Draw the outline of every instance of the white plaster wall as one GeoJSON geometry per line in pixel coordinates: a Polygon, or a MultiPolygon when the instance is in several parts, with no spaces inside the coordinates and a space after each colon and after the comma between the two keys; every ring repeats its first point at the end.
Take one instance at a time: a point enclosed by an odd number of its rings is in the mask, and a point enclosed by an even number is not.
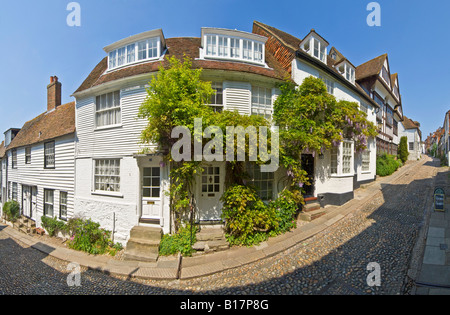
{"type": "MultiPolygon", "coordinates": [[[[113,215],[115,212],[115,240],[125,245],[127,238],[132,227],[138,224],[139,216],[138,212],[139,184],[139,170],[136,160],[132,157],[122,157],[120,163],[121,183],[121,196],[111,196],[106,193],[100,194],[93,192],[93,175],[94,161],[90,158],[80,158],[76,160],[76,186],[75,207],[74,216],[79,216],[92,219],[94,221],[100,223],[103,228],[112,231],[113,225],[113,215]]],[[[114,158],[113,156],[108,158],[114,158]]]]}

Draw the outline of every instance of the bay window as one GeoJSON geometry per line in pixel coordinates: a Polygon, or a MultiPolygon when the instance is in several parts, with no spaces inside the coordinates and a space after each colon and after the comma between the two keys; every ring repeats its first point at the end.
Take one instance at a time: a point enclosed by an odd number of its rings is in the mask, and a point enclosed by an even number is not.
{"type": "Polygon", "coordinates": [[[155,37],[143,40],[130,44],[111,51],[110,51],[108,55],[108,70],[110,70],[130,64],[141,61],[151,60],[158,59],[161,55],[161,48],[160,37],[155,37]]]}
{"type": "Polygon", "coordinates": [[[240,38],[223,34],[206,34],[204,37],[204,46],[203,57],[208,58],[215,57],[213,58],[235,59],[247,62],[263,65],[265,64],[264,55],[265,53],[264,42],[260,42],[256,40],[248,38],[240,38]]]}

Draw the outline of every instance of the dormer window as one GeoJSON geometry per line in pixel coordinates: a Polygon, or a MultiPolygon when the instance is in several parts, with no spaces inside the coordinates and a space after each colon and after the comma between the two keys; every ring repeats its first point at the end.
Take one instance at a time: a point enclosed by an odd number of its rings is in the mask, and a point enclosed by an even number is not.
{"type": "Polygon", "coordinates": [[[355,82],[355,67],[350,64],[349,62],[345,61],[336,66],[337,70],[350,82],[354,84],[355,82]]]}
{"type": "Polygon", "coordinates": [[[104,49],[108,54],[108,70],[111,70],[131,64],[146,61],[158,60],[161,57],[165,43],[164,37],[161,30],[155,30],[136,35],[120,41],[104,48],[104,49]]]}
{"type": "Polygon", "coordinates": [[[210,59],[235,60],[262,65],[265,65],[265,43],[267,38],[255,34],[238,31],[212,28],[202,28],[202,47],[200,51],[200,58],[210,59]]]}
{"type": "Polygon", "coordinates": [[[325,63],[326,63],[327,49],[329,43],[316,33],[314,29],[303,39],[303,40],[300,46],[300,48],[304,50],[305,52],[314,57],[325,63]]]}

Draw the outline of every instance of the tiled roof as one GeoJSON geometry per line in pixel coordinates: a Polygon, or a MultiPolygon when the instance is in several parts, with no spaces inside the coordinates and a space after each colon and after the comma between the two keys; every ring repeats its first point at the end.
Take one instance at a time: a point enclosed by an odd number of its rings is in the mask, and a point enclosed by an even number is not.
{"type": "Polygon", "coordinates": [[[356,67],[355,76],[356,74],[356,80],[360,80],[373,76],[379,75],[386,59],[388,54],[384,54],[380,56],[368,61],[360,66],[356,67]]]}
{"type": "Polygon", "coordinates": [[[0,159],[4,157],[6,150],[5,151],[4,141],[2,141],[0,145],[0,159]]]}
{"type": "Polygon", "coordinates": [[[75,102],[71,102],[66,104],[58,106],[54,111],[46,112],[27,122],[24,125],[17,135],[11,142],[7,148],[8,150],[41,142],[57,138],[58,137],[74,133],[76,129],[75,124],[75,102]]]}
{"type": "Polygon", "coordinates": [[[279,64],[275,58],[269,54],[266,54],[266,62],[269,68],[240,62],[228,61],[206,60],[199,60],[199,49],[201,46],[201,39],[194,37],[182,37],[178,38],[171,38],[166,40],[167,51],[162,62],[147,62],[127,67],[106,73],[107,67],[107,62],[108,58],[106,57],[97,65],[78,89],[75,93],[81,92],[88,89],[102,84],[108,82],[138,75],[156,72],[161,65],[168,66],[168,58],[174,56],[179,59],[183,59],[186,56],[191,58],[192,62],[192,67],[195,69],[203,68],[202,69],[218,70],[235,71],[256,74],[280,80],[284,80],[289,75],[279,64]]]}
{"type": "MultiPolygon", "coordinates": [[[[325,64],[300,49],[301,40],[293,36],[266,24],[254,20],[254,30],[259,27],[265,30],[265,36],[272,36],[279,40],[289,52],[294,52],[286,56],[280,56],[285,58],[289,57],[288,63],[290,64],[296,56],[307,60],[313,63],[339,78],[343,82],[354,89],[375,107],[378,108],[379,106],[361,87],[358,83],[354,85],[346,80],[338,70],[333,67],[337,62],[328,55],[327,56],[327,64],[325,64]]],[[[339,62],[346,60],[349,62],[337,49],[333,47],[335,51],[339,54],[339,62]]],[[[275,45],[273,46],[276,51],[272,51],[272,55],[278,55],[279,48],[275,45]]],[[[270,37],[268,42],[272,41],[270,37]]]]}

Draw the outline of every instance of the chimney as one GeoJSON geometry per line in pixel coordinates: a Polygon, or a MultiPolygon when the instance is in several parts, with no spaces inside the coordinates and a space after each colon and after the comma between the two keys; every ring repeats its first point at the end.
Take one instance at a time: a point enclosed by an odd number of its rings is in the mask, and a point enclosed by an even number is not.
{"type": "Polygon", "coordinates": [[[58,81],[58,77],[57,76],[54,76],[50,77],[50,83],[47,87],[48,92],[47,95],[48,95],[47,100],[47,111],[49,111],[54,110],[57,106],[61,105],[61,90],[62,84],[58,81]]]}

